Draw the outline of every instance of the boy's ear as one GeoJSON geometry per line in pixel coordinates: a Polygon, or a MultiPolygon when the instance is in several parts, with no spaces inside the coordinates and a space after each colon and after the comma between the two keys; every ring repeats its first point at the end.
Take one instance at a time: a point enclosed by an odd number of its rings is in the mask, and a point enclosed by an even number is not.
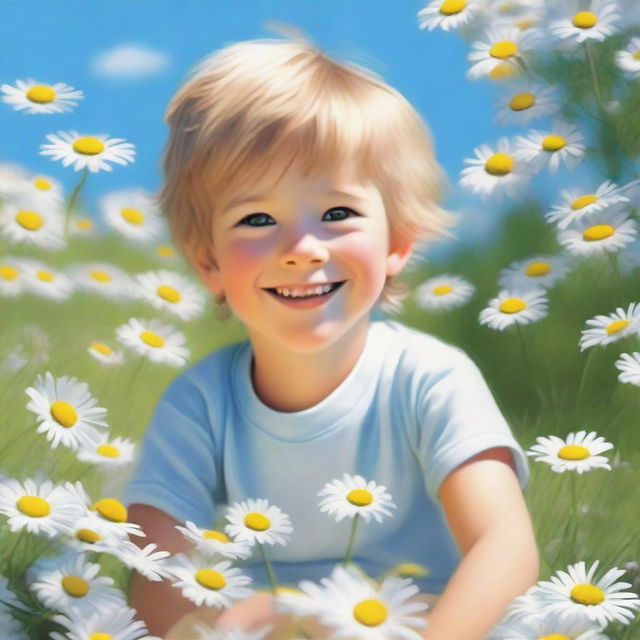
{"type": "Polygon", "coordinates": [[[406,240],[404,241],[396,241],[392,247],[387,259],[387,276],[393,276],[401,272],[404,267],[411,257],[415,242],[406,240]]]}
{"type": "Polygon", "coordinates": [[[188,255],[191,262],[204,284],[212,291],[218,294],[223,293],[220,281],[220,273],[212,252],[208,246],[201,245],[188,251],[188,255]]]}

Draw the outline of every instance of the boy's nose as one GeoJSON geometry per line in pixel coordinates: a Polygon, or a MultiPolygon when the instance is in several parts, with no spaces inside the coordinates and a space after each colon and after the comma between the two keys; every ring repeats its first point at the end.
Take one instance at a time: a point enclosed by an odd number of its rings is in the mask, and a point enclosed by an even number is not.
{"type": "Polygon", "coordinates": [[[329,256],[329,252],[325,244],[316,238],[308,234],[293,244],[289,245],[289,248],[284,251],[281,257],[281,262],[286,265],[310,263],[323,263],[327,261],[329,256]]]}

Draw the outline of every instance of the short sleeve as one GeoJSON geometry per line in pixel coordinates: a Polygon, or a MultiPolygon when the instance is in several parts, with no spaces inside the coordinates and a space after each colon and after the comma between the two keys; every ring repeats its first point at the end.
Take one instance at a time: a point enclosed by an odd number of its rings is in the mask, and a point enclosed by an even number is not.
{"type": "Polygon", "coordinates": [[[527,457],[512,433],[479,369],[470,358],[459,349],[451,349],[452,356],[441,370],[425,376],[418,388],[417,408],[417,423],[418,433],[417,454],[424,471],[426,489],[432,499],[438,503],[438,490],[445,477],[466,460],[485,450],[504,445],[511,449],[516,466],[520,486],[523,491],[528,483],[530,473],[527,457]]]}
{"type": "Polygon", "coordinates": [[[215,516],[216,466],[215,443],[205,401],[196,385],[183,374],[171,383],[159,401],[151,421],[142,439],[140,455],[132,478],[123,493],[123,502],[127,507],[134,503],[146,504],[162,510],[181,522],[191,521],[200,527],[211,527],[215,516]]]}

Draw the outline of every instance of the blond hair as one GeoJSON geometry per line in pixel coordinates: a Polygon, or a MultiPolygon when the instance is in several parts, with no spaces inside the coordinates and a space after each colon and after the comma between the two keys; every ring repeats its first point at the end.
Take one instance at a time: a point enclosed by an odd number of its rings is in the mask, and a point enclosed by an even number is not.
{"type": "MultiPolygon", "coordinates": [[[[237,193],[266,173],[280,149],[290,148],[301,163],[303,176],[314,175],[336,166],[341,159],[354,159],[362,177],[372,181],[381,193],[388,218],[390,239],[416,242],[432,239],[440,235],[454,236],[446,229],[456,223],[456,217],[438,206],[447,178],[435,159],[429,128],[406,99],[371,70],[352,63],[340,63],[327,56],[295,27],[271,23],[272,30],[292,37],[288,40],[255,40],[236,43],[212,53],[195,66],[190,77],[170,100],[164,119],[171,132],[162,158],[164,177],[158,200],[176,245],[186,254],[204,246],[213,257],[212,218],[237,193]]],[[[383,312],[399,312],[410,288],[389,276],[378,301],[383,312]]],[[[217,296],[221,320],[230,316],[224,296],[217,296]]]]}

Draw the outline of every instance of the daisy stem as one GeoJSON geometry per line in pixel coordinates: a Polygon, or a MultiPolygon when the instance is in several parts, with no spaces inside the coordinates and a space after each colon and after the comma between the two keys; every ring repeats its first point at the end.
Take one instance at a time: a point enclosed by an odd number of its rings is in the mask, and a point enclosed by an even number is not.
{"type": "Polygon", "coordinates": [[[349,564],[351,560],[355,538],[356,531],[359,518],[360,514],[356,513],[353,519],[350,537],[344,561],[345,566],[349,564]]]}
{"type": "Polygon", "coordinates": [[[597,100],[600,107],[603,108],[603,101],[597,76],[592,54],[588,43],[586,39],[583,44],[586,58],[590,69],[594,85],[594,88],[597,100]]]}
{"type": "Polygon", "coordinates": [[[620,299],[619,304],[622,306],[624,303],[625,297],[623,285],[618,266],[617,257],[617,253],[607,252],[608,257],[612,267],[615,277],[619,292],[620,299]]]}
{"type": "Polygon", "coordinates": [[[582,373],[577,393],[576,398],[575,407],[578,408],[582,394],[583,389],[587,370],[593,354],[596,350],[592,347],[587,357],[582,373]]]}
{"type": "Polygon", "coordinates": [[[82,188],[87,178],[89,172],[86,166],[83,171],[82,175],[79,181],[73,190],[70,196],[69,200],[67,204],[65,218],[65,225],[64,232],[65,238],[68,237],[68,232],[70,217],[74,206],[80,191],[82,188]]]}
{"type": "MultiPolygon", "coordinates": [[[[520,324],[516,323],[516,328],[522,350],[526,368],[529,373],[533,372],[526,345],[520,324]]],[[[537,393],[540,401],[544,406],[544,395],[537,381],[534,377],[530,377],[533,383],[537,393]]]]}
{"type": "Polygon", "coordinates": [[[576,562],[579,555],[576,550],[576,545],[578,525],[578,514],[579,512],[577,500],[576,477],[575,478],[577,472],[573,471],[568,471],[570,474],[571,496],[572,504],[572,535],[571,539],[570,552],[574,554],[572,562],[576,562]]]}
{"type": "Polygon", "coordinates": [[[257,542],[256,543],[260,550],[271,584],[272,591],[274,595],[277,595],[277,581],[270,562],[267,557],[266,552],[263,545],[257,542]]]}

